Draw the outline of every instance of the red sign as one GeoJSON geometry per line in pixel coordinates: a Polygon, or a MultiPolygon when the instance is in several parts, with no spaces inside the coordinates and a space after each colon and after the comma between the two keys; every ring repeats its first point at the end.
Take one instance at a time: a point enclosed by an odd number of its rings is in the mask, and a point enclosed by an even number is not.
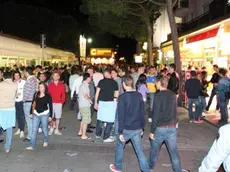
{"type": "Polygon", "coordinates": [[[187,38],[186,42],[189,43],[191,43],[203,40],[214,37],[216,37],[218,33],[219,29],[219,27],[199,34],[198,34],[187,38]]]}

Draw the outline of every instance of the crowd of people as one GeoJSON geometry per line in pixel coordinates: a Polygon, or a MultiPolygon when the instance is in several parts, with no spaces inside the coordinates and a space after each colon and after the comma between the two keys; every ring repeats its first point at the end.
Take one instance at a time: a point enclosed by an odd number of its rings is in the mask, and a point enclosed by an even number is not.
{"type": "MultiPolygon", "coordinates": [[[[116,142],[115,163],[110,165],[110,169],[115,172],[120,172],[122,168],[123,150],[126,142],[130,139],[137,154],[141,171],[148,172],[154,168],[162,142],[166,144],[171,158],[172,167],[175,172],[182,172],[179,154],[177,148],[177,128],[178,124],[177,115],[177,109],[179,93],[180,79],[179,74],[177,74],[175,64],[171,64],[161,69],[151,66],[141,66],[137,68],[130,65],[126,71],[117,66],[104,65],[96,66],[86,65],[80,66],[74,65],[61,68],[43,68],[42,66],[30,67],[32,66],[18,68],[16,65],[11,70],[10,68],[0,69],[0,121],[1,133],[6,130],[5,152],[9,153],[12,142],[13,128],[17,122],[17,130],[14,134],[29,143],[25,150],[31,151],[35,149],[37,136],[38,132],[43,132],[44,138],[43,148],[48,146],[48,137],[53,134],[58,135],[62,135],[60,124],[62,119],[63,107],[69,101],[69,109],[76,112],[76,117],[81,121],[77,135],[83,140],[92,140],[89,133],[93,133],[92,129],[96,128],[95,134],[95,138],[103,140],[104,143],[116,142]],[[151,127],[149,135],[150,141],[150,154],[148,162],[145,156],[142,145],[142,137],[146,120],[146,115],[151,127]],[[96,115],[96,126],[93,125],[92,120],[93,115],[96,115]],[[27,126],[27,136],[25,136],[25,126],[27,126]]],[[[217,65],[214,65],[215,72],[212,77],[211,81],[207,82],[207,73],[204,68],[201,72],[190,70],[191,78],[185,82],[185,90],[188,96],[189,122],[198,124],[202,123],[202,111],[208,111],[214,96],[217,95],[218,103],[217,108],[220,108],[221,118],[220,123],[226,124],[228,119],[228,113],[227,108],[230,83],[228,78],[226,69],[219,69],[217,65]],[[206,106],[207,89],[209,82],[213,83],[213,90],[208,105],[206,106]],[[195,112],[192,111],[195,104],[195,112]]]]}

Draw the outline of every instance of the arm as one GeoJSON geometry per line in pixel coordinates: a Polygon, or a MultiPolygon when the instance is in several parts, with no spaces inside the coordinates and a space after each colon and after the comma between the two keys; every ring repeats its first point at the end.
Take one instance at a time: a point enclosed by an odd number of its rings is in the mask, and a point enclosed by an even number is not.
{"type": "Polygon", "coordinates": [[[214,142],[208,154],[204,159],[202,163],[200,169],[199,167],[199,172],[214,172],[218,171],[219,167],[230,154],[230,140],[228,135],[229,133],[229,127],[223,128],[224,127],[220,128],[218,137],[214,142]]]}
{"type": "Polygon", "coordinates": [[[145,121],[145,107],[144,102],[142,98],[142,96],[140,96],[140,101],[141,99],[140,104],[140,109],[141,115],[140,113],[141,117],[141,123],[142,129],[144,129],[145,121]]]}
{"type": "Polygon", "coordinates": [[[33,107],[34,102],[36,101],[37,92],[36,92],[33,97],[32,104],[31,105],[30,114],[33,114],[33,109],[34,111],[35,107],[33,107]]]}
{"type": "Polygon", "coordinates": [[[114,98],[118,98],[119,96],[119,91],[118,90],[114,92],[114,98]]]}
{"type": "Polygon", "coordinates": [[[74,94],[74,93],[76,90],[76,80],[75,80],[72,87],[71,92],[71,100],[73,98],[74,94]]]}
{"type": "Polygon", "coordinates": [[[94,104],[95,106],[94,107],[97,111],[98,105],[98,100],[99,94],[101,89],[98,87],[97,87],[95,96],[95,100],[94,104]]]}
{"type": "Polygon", "coordinates": [[[122,135],[123,133],[124,123],[125,109],[125,104],[123,100],[121,99],[123,98],[119,98],[117,107],[118,117],[118,131],[119,135],[122,135]]]}
{"type": "Polygon", "coordinates": [[[159,98],[161,97],[156,96],[154,100],[154,102],[152,106],[153,106],[152,119],[151,129],[150,130],[152,134],[154,134],[157,127],[159,115],[160,115],[160,102],[159,98]]]}
{"type": "Polygon", "coordinates": [[[52,118],[53,114],[53,108],[52,99],[50,95],[51,94],[47,94],[48,98],[48,104],[50,113],[49,116],[50,117],[52,118]]]}
{"type": "Polygon", "coordinates": [[[60,103],[64,104],[66,99],[66,93],[64,85],[63,86],[61,96],[62,102],[60,103]]]}

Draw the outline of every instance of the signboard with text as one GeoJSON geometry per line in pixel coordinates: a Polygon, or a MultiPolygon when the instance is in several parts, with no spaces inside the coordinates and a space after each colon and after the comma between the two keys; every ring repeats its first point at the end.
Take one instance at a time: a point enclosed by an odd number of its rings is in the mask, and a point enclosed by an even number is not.
{"type": "Polygon", "coordinates": [[[114,50],[110,48],[91,48],[90,51],[90,56],[95,57],[112,57],[114,52],[114,50]]]}

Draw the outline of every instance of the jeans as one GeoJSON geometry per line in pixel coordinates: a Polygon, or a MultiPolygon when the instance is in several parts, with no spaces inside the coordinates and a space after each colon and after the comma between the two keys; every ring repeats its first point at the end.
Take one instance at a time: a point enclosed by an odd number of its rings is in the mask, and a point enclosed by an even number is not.
{"type": "Polygon", "coordinates": [[[206,106],[206,98],[203,96],[199,96],[200,108],[200,113],[202,116],[202,112],[205,110],[206,106]]]}
{"type": "Polygon", "coordinates": [[[32,119],[29,117],[32,104],[32,102],[25,102],[23,103],[24,113],[27,125],[27,130],[28,134],[27,135],[27,139],[31,139],[32,135],[32,119]]]}
{"type": "Polygon", "coordinates": [[[49,115],[40,115],[42,116],[33,115],[33,124],[32,135],[30,145],[31,147],[35,148],[35,147],[37,136],[39,125],[41,123],[42,128],[44,136],[44,142],[48,142],[48,121],[49,115]]]}
{"type": "Polygon", "coordinates": [[[190,120],[197,120],[201,117],[200,108],[200,103],[198,97],[197,99],[193,99],[189,98],[188,100],[188,104],[189,116],[190,120]],[[193,104],[195,104],[195,113],[193,113],[193,104]]]}
{"type": "Polygon", "coordinates": [[[169,153],[172,165],[174,172],[182,172],[180,160],[177,145],[177,129],[174,127],[163,128],[157,127],[157,128],[154,134],[155,140],[151,140],[150,143],[150,152],[149,165],[152,170],[155,166],[156,161],[158,158],[159,151],[161,146],[164,141],[166,145],[169,153]]]}
{"type": "Polygon", "coordinates": [[[23,106],[23,102],[17,102],[15,103],[16,111],[16,116],[18,124],[18,129],[19,127],[20,131],[24,131],[25,125],[25,118],[23,106]]]}
{"type": "Polygon", "coordinates": [[[218,97],[218,102],[220,109],[221,118],[221,122],[228,123],[228,109],[227,107],[229,100],[224,97],[226,96],[220,95],[218,97]]]}
{"type": "MultiPolygon", "coordinates": [[[[106,122],[106,127],[105,127],[103,139],[105,140],[109,138],[110,136],[113,125],[113,123],[106,122]]],[[[102,134],[103,122],[99,120],[97,120],[96,132],[96,136],[99,136],[99,138],[102,134]]]]}
{"type": "Polygon", "coordinates": [[[115,120],[114,125],[114,135],[117,136],[118,134],[118,126],[119,128],[118,119],[118,111],[116,110],[115,120]]]}
{"type": "Polygon", "coordinates": [[[148,107],[149,105],[148,116],[150,118],[152,118],[153,106],[154,99],[155,95],[155,93],[148,93],[148,107]]]}
{"type": "Polygon", "coordinates": [[[13,132],[13,128],[11,127],[7,129],[6,130],[6,137],[5,146],[5,150],[10,150],[12,142],[13,132]]]}
{"type": "MultiPolygon", "coordinates": [[[[138,130],[125,130],[124,129],[123,134],[125,141],[131,140],[132,143],[135,151],[137,155],[139,161],[139,165],[142,172],[150,172],[149,166],[145,155],[143,149],[142,144],[142,140],[141,136],[142,130],[140,129],[138,130]]],[[[115,166],[117,169],[118,170],[122,171],[122,167],[123,153],[126,142],[122,142],[119,137],[118,135],[117,138],[116,145],[115,162],[115,166]]]]}
{"type": "MultiPolygon", "coordinates": [[[[212,101],[215,95],[217,95],[216,90],[216,88],[213,88],[209,99],[208,104],[206,108],[207,112],[208,111],[212,103],[212,101]]],[[[220,109],[219,108],[218,101],[218,99],[217,97],[217,101],[216,110],[220,109]]]]}

